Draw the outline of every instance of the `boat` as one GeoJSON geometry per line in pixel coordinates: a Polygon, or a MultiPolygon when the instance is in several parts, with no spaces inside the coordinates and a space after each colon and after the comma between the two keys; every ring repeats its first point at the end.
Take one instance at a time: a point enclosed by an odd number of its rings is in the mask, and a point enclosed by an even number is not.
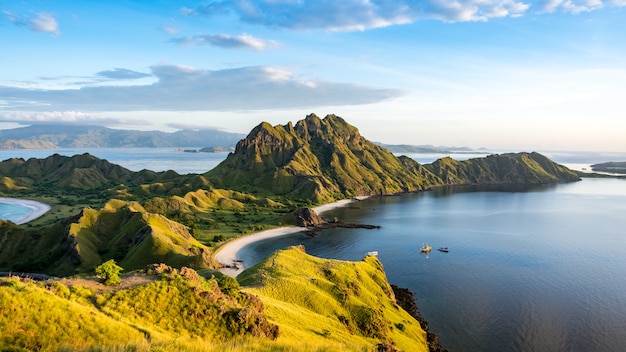
{"type": "Polygon", "coordinates": [[[439,246],[438,251],[445,252],[445,253],[449,252],[449,248],[447,247],[440,247],[439,246]]]}
{"type": "Polygon", "coordinates": [[[420,252],[425,253],[427,253],[431,252],[432,248],[432,247],[428,245],[424,245],[420,248],[420,252]]]}

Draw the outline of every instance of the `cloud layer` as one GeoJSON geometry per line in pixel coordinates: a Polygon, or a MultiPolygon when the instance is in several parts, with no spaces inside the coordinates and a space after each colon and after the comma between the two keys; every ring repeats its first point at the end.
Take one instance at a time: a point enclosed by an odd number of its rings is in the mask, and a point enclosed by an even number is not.
{"type": "Polygon", "coordinates": [[[247,34],[243,34],[238,36],[234,36],[225,34],[207,34],[203,35],[199,35],[175,38],[170,41],[182,45],[192,45],[196,46],[203,45],[208,45],[231,49],[251,49],[257,51],[262,51],[270,48],[274,48],[278,46],[278,43],[274,41],[260,39],[247,34]]]}
{"type": "MultiPolygon", "coordinates": [[[[119,86],[95,86],[78,89],[49,90],[8,87],[0,87],[0,110],[9,111],[21,110],[28,111],[184,111],[220,111],[282,109],[369,104],[397,97],[404,93],[398,90],[373,88],[351,84],[303,80],[284,68],[266,66],[250,67],[213,71],[184,66],[168,65],[151,66],[152,73],[159,81],[149,85],[119,86]]],[[[141,73],[117,68],[110,71],[102,71],[98,75],[134,78],[141,73]]]]}
{"type": "Polygon", "coordinates": [[[192,8],[183,8],[181,13],[191,16],[219,16],[230,15],[242,22],[277,28],[284,28],[296,30],[314,30],[347,31],[362,30],[411,23],[421,19],[434,19],[450,22],[477,21],[486,21],[492,18],[509,17],[519,17],[530,11],[537,13],[548,13],[558,11],[577,13],[594,10],[607,6],[626,6],[626,0],[538,0],[534,1],[514,0],[457,0],[453,1],[443,0],[344,0],[340,1],[328,0],[262,0],[258,1],[236,0],[218,0],[192,8]]]}

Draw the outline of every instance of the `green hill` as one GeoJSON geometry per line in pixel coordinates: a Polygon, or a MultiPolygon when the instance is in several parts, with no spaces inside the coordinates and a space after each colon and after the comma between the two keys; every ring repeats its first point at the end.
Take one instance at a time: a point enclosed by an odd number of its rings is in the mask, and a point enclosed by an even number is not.
{"type": "Polygon", "coordinates": [[[264,122],[252,130],[248,136],[237,144],[235,153],[231,154],[226,160],[205,175],[212,183],[219,187],[248,191],[252,190],[320,203],[353,196],[379,194],[387,194],[420,190],[440,183],[438,178],[413,160],[406,158],[398,158],[381,147],[360,136],[359,131],[336,115],[329,115],[322,119],[313,114],[294,124],[273,126],[264,122]]]}
{"type": "Polygon", "coordinates": [[[279,327],[281,332],[278,342],[289,341],[305,350],[313,350],[321,345],[332,351],[356,350],[369,351],[375,346],[381,344],[390,345],[403,351],[428,351],[426,333],[415,319],[398,306],[381,264],[376,257],[367,257],[361,262],[352,262],[317,258],[306,254],[303,247],[294,247],[276,252],[260,263],[240,274],[238,279],[245,288],[244,292],[256,295],[264,302],[268,319],[279,327]]]}
{"type": "Polygon", "coordinates": [[[291,248],[278,252],[259,265],[244,271],[240,286],[233,278],[218,276],[202,277],[194,270],[184,267],[179,270],[163,265],[150,265],[145,272],[124,276],[120,287],[106,287],[90,279],[75,279],[49,280],[41,283],[15,278],[0,278],[0,350],[79,351],[360,351],[428,351],[425,332],[417,321],[397,304],[394,294],[386,279],[381,263],[374,257],[365,258],[363,262],[352,262],[320,259],[307,255],[302,248],[291,248]]]}
{"type": "Polygon", "coordinates": [[[537,153],[525,153],[496,155],[459,162],[447,157],[428,165],[422,165],[405,156],[396,157],[392,153],[362,137],[357,129],[336,115],[329,115],[322,119],[313,114],[294,124],[272,126],[267,123],[260,124],[244,139],[237,144],[236,151],[218,166],[204,175],[210,182],[220,187],[277,195],[292,199],[300,199],[315,203],[320,203],[354,196],[388,194],[417,191],[436,186],[468,184],[516,183],[529,184],[577,180],[578,176],[566,168],[537,153]]]}
{"type": "Polygon", "coordinates": [[[4,221],[0,222],[0,268],[20,272],[40,272],[60,276],[72,275],[76,272],[90,272],[98,265],[110,259],[114,259],[127,270],[143,268],[148,264],[164,262],[176,267],[188,266],[198,268],[210,268],[218,266],[211,257],[209,249],[191,236],[187,227],[158,214],[147,212],[139,203],[111,200],[100,210],[86,208],[78,215],[53,225],[37,229],[29,229],[4,221]]]}
{"type": "Polygon", "coordinates": [[[553,162],[548,158],[538,153],[518,153],[498,154],[462,161],[457,161],[449,157],[443,158],[424,166],[429,170],[440,177],[446,185],[477,184],[536,184],[571,181],[576,181],[580,179],[576,173],[566,167],[553,162]]]}

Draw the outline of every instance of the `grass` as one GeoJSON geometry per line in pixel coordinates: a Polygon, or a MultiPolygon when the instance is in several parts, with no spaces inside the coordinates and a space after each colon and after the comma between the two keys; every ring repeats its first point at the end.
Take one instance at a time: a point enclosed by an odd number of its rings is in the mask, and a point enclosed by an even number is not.
{"type": "Polygon", "coordinates": [[[268,318],[280,327],[282,333],[276,342],[296,346],[304,340],[314,346],[324,346],[330,350],[347,350],[358,351],[372,349],[377,343],[390,343],[405,351],[427,351],[425,334],[418,322],[406,312],[398,307],[381,265],[377,258],[369,257],[361,262],[351,262],[322,259],[307,255],[302,248],[293,248],[286,250],[278,251],[263,262],[243,272],[239,278],[245,292],[256,295],[264,302],[268,318]],[[397,328],[402,323],[403,329],[397,328]]]}
{"type": "Polygon", "coordinates": [[[85,351],[285,351],[374,351],[378,343],[391,344],[404,351],[426,351],[425,334],[417,321],[397,306],[379,260],[367,257],[362,263],[319,259],[308,255],[299,247],[277,252],[259,265],[242,272],[241,284],[246,286],[239,289],[236,282],[222,277],[219,273],[203,270],[201,276],[194,270],[184,268],[179,270],[163,265],[150,267],[145,280],[138,280],[135,272],[135,286],[123,283],[120,287],[88,287],[99,284],[83,279],[39,283],[13,277],[0,279],[0,350],[85,351]]]}

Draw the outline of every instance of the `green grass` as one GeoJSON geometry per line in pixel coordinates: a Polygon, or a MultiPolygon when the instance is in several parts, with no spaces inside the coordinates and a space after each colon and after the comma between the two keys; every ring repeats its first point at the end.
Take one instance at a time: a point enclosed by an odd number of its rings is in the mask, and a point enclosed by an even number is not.
{"type": "Polygon", "coordinates": [[[93,307],[88,306],[57,296],[52,292],[32,283],[25,283],[16,278],[0,279],[0,350],[7,351],[11,350],[15,351],[22,350],[35,351],[84,350],[105,345],[112,350],[123,349],[128,346],[133,346],[140,350],[149,350],[148,345],[143,333],[125,324],[119,322],[103,314],[93,307]]]}
{"type": "Polygon", "coordinates": [[[281,334],[277,342],[296,346],[304,340],[314,346],[324,346],[330,350],[349,350],[356,351],[372,349],[377,343],[390,343],[405,351],[427,351],[425,333],[417,321],[406,312],[398,307],[381,265],[376,258],[370,257],[361,262],[351,262],[322,259],[307,255],[301,247],[276,252],[264,261],[240,274],[240,281],[246,292],[256,295],[265,303],[267,316],[281,328],[281,334]],[[403,330],[397,328],[402,323],[403,330]]]}

